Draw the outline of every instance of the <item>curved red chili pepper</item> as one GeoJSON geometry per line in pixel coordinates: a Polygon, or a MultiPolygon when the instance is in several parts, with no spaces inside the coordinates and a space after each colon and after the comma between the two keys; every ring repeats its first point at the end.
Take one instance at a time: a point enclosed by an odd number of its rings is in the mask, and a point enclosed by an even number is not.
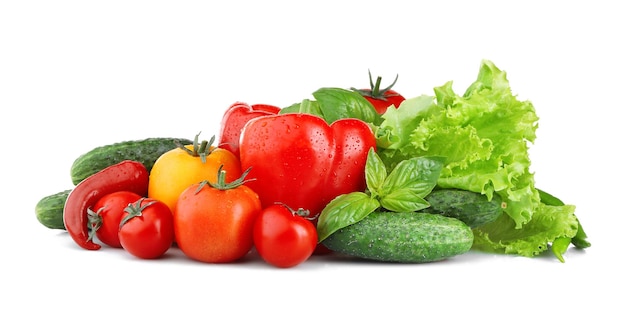
{"type": "Polygon", "coordinates": [[[75,242],[81,247],[88,250],[98,250],[101,246],[89,239],[88,218],[88,209],[92,206],[104,195],[118,191],[131,191],[143,196],[147,196],[149,172],[141,162],[129,160],[126,160],[108,167],[90,176],[78,184],[69,194],[64,207],[63,219],[67,231],[75,242]]]}

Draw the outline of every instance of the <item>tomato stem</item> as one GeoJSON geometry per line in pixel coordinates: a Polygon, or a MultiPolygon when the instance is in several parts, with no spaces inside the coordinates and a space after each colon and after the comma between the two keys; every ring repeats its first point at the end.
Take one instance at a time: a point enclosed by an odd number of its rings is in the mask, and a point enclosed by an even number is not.
{"type": "Polygon", "coordinates": [[[213,183],[207,180],[203,180],[199,185],[196,191],[197,194],[203,187],[208,185],[209,186],[219,190],[227,190],[236,188],[244,184],[249,181],[256,180],[254,179],[245,179],[247,175],[250,171],[251,167],[247,168],[242,174],[239,178],[231,182],[226,182],[225,177],[226,179],[226,170],[224,170],[222,164],[218,169],[217,175],[217,179],[215,183],[213,183]]]}
{"type": "Polygon", "coordinates": [[[371,72],[369,69],[368,71],[370,87],[370,90],[352,88],[350,89],[357,92],[363,96],[367,96],[373,98],[383,100],[387,100],[386,97],[387,97],[385,93],[391,90],[397,81],[399,76],[397,74],[394,80],[390,85],[385,88],[381,89],[380,87],[382,79],[382,77],[378,76],[375,83],[373,82],[371,72]]]}
{"type": "Polygon", "coordinates": [[[131,219],[138,216],[141,216],[144,209],[150,206],[156,202],[154,201],[150,201],[146,204],[143,204],[145,197],[140,199],[134,203],[128,205],[123,211],[129,213],[121,220],[120,224],[120,228],[127,222],[131,219]]]}
{"type": "Polygon", "coordinates": [[[368,69],[369,80],[370,78],[370,84],[372,91],[372,95],[378,95],[380,91],[380,85],[382,80],[382,76],[378,76],[375,84],[372,83],[372,78],[371,73],[368,69]]]}
{"type": "Polygon", "coordinates": [[[314,220],[319,216],[317,215],[310,217],[310,211],[301,207],[295,210],[286,204],[281,202],[277,202],[274,204],[279,205],[281,205],[287,209],[292,213],[292,215],[301,217],[308,220],[314,220]]]}
{"type": "Polygon", "coordinates": [[[212,136],[209,141],[204,140],[199,143],[199,140],[198,140],[200,133],[195,135],[194,140],[192,144],[193,149],[189,149],[188,147],[181,143],[177,140],[174,142],[178,148],[180,148],[187,152],[190,156],[195,157],[200,157],[202,162],[202,163],[206,163],[206,159],[209,154],[214,150],[213,144],[215,141],[215,135],[212,136]]]}
{"type": "Polygon", "coordinates": [[[103,208],[101,208],[96,212],[91,209],[87,209],[89,224],[89,230],[88,241],[92,241],[96,233],[102,225],[103,221],[103,219],[100,213],[103,208]]]}

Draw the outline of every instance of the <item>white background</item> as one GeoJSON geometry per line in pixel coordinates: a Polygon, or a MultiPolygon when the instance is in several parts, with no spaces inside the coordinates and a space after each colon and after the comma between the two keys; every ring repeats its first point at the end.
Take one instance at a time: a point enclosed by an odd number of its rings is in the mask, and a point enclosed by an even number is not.
{"type": "Polygon", "coordinates": [[[624,160],[623,146],[625,70],[623,32],[626,27],[621,6],[608,1],[434,1],[430,4],[405,1],[222,1],[124,1],[5,1],[0,4],[0,68],[2,208],[1,224],[0,311],[63,309],[67,311],[149,309],[188,311],[265,309],[294,310],[384,309],[388,311],[472,309],[518,311],[622,310],[624,208],[623,194],[624,160]],[[252,255],[240,263],[217,265],[197,263],[172,250],[164,260],[141,261],[120,250],[87,251],[78,248],[66,233],[45,228],[37,222],[33,208],[41,197],[72,187],[68,171],[74,159],[91,148],[124,140],[166,136],[193,138],[199,131],[204,139],[217,133],[224,108],[236,101],[286,106],[306,98],[319,87],[368,87],[367,69],[383,77],[383,86],[399,74],[396,90],[409,97],[433,93],[432,88],[451,80],[459,94],[475,79],[481,59],[489,59],[507,73],[513,91],[521,99],[533,101],[541,121],[531,153],[537,186],[574,205],[593,246],[587,250],[568,250],[564,265],[550,254],[536,258],[470,253],[439,263],[408,265],[345,261],[332,257],[316,257],[297,267],[284,270],[272,268],[252,255]]]}

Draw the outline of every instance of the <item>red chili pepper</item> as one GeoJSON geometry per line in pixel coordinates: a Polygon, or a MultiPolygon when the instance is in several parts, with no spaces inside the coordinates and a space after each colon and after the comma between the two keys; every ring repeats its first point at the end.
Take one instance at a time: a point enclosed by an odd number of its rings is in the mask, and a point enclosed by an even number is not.
{"type": "Polygon", "coordinates": [[[88,209],[92,206],[103,196],[107,194],[119,191],[130,191],[142,196],[147,196],[149,172],[141,162],[126,160],[108,167],[90,176],[78,184],[69,194],[64,207],[64,212],[63,216],[66,229],[74,241],[81,247],[88,250],[96,250],[100,249],[100,245],[91,241],[89,237],[88,220],[88,209]]]}
{"type": "Polygon", "coordinates": [[[239,142],[241,133],[244,126],[248,121],[256,117],[279,114],[280,109],[279,107],[267,104],[255,104],[251,105],[241,102],[236,102],[229,107],[224,114],[221,123],[220,136],[220,147],[232,152],[239,158],[239,142]]]}

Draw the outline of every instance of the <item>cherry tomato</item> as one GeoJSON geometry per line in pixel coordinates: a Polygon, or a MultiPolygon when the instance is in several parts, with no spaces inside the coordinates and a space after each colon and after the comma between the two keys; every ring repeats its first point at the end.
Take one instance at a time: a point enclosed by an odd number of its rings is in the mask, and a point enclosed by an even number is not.
{"type": "Polygon", "coordinates": [[[307,210],[302,209],[294,210],[282,204],[275,204],[265,208],[258,217],[255,222],[253,236],[255,247],[261,258],[268,263],[277,267],[283,268],[287,268],[295,266],[305,261],[312,255],[316,248],[318,238],[316,228],[309,218],[309,214],[307,210]]]}
{"type": "Polygon", "coordinates": [[[118,248],[122,248],[118,235],[120,221],[122,220],[122,216],[126,207],[143,197],[131,191],[118,191],[105,195],[97,201],[95,205],[88,210],[91,229],[90,237],[93,238],[94,233],[97,238],[103,243],[111,247],[118,248]]]}
{"type": "Polygon", "coordinates": [[[174,241],[174,229],[173,216],[169,207],[161,201],[150,198],[142,198],[127,207],[124,211],[123,217],[119,225],[119,237],[122,247],[131,254],[139,258],[148,259],[154,259],[159,257],[166,253],[172,245],[174,241]]]}
{"type": "Polygon", "coordinates": [[[389,106],[399,107],[401,103],[405,100],[404,96],[393,90],[392,89],[397,81],[398,75],[392,84],[387,87],[383,89],[380,88],[380,84],[382,79],[380,76],[377,79],[375,84],[372,80],[371,73],[368,71],[370,82],[370,89],[365,88],[361,89],[351,88],[360,93],[365,99],[369,101],[379,114],[384,114],[389,106]]]}
{"type": "Polygon", "coordinates": [[[148,197],[162,201],[172,209],[176,202],[181,192],[191,185],[206,180],[216,182],[219,167],[222,166],[227,171],[226,180],[228,182],[235,180],[242,174],[241,167],[238,156],[227,150],[218,147],[212,146],[215,138],[213,136],[210,141],[203,141],[199,143],[197,135],[193,144],[175,148],[161,155],[155,162],[150,172],[148,192],[148,197]]]}
{"type": "Polygon", "coordinates": [[[192,185],[182,192],[174,208],[175,239],[179,248],[186,256],[199,261],[213,263],[220,263],[233,262],[245,256],[253,247],[252,229],[255,219],[262,209],[261,202],[257,194],[243,183],[248,170],[238,179],[230,183],[224,183],[225,172],[221,169],[217,183],[205,181],[192,185]]]}

